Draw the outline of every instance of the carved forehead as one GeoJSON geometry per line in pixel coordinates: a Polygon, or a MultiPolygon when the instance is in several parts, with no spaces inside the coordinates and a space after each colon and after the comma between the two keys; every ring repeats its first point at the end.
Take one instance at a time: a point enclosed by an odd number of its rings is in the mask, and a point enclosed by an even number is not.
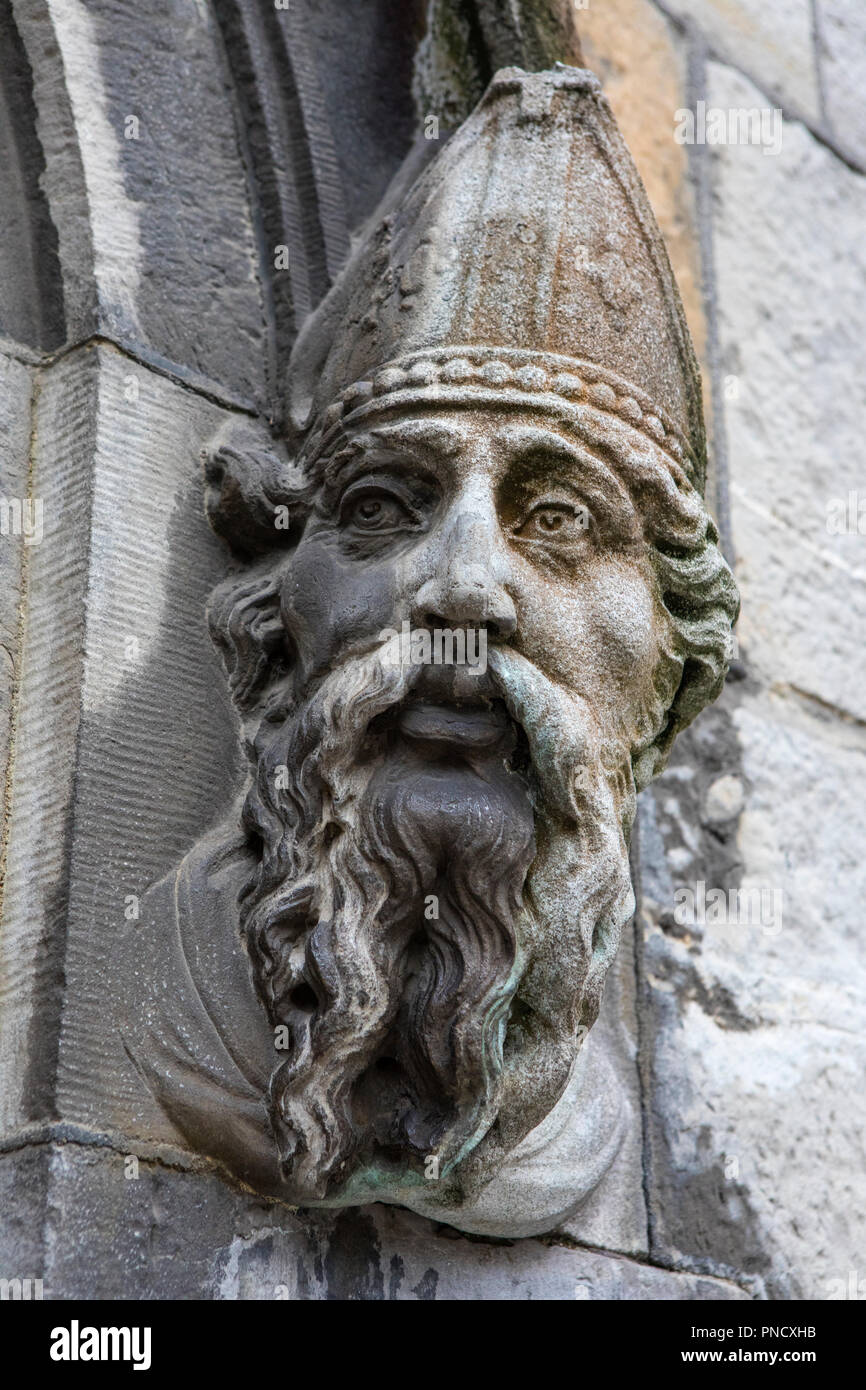
{"type": "Polygon", "coordinates": [[[425,417],[406,416],[349,434],[350,444],[359,449],[420,447],[450,457],[470,450],[481,439],[500,446],[510,454],[538,451],[565,452],[578,461],[582,453],[571,438],[546,422],[535,422],[529,413],[525,418],[503,417],[501,411],[457,409],[425,417]]]}
{"type": "Polygon", "coordinates": [[[546,469],[593,492],[590,503],[601,495],[641,520],[647,538],[663,544],[681,546],[696,543],[706,531],[709,520],[703,500],[681,465],[671,458],[660,445],[623,420],[600,408],[580,405],[561,415],[527,401],[525,406],[473,402],[467,403],[418,405],[346,421],[326,449],[303,467],[310,487],[319,494],[319,504],[328,507],[345,467],[365,453],[391,455],[398,466],[417,457],[422,464],[455,478],[472,470],[486,473],[495,486],[528,464],[537,482],[546,469]]]}
{"type": "Polygon", "coordinates": [[[547,421],[543,425],[532,418],[531,411],[525,411],[525,416],[511,412],[504,417],[501,410],[458,410],[438,411],[430,416],[403,416],[349,433],[349,440],[364,448],[377,445],[420,445],[451,455],[469,447],[472,440],[481,435],[517,452],[532,448],[565,448],[577,453],[565,430],[561,431],[547,421]]]}
{"type": "Polygon", "coordinates": [[[577,474],[584,472],[608,471],[590,449],[569,433],[567,427],[560,429],[544,418],[535,421],[529,411],[523,416],[492,409],[463,409],[438,411],[429,415],[401,417],[346,431],[340,446],[318,464],[319,477],[331,482],[346,461],[364,454],[422,455],[434,463],[438,458],[453,465],[469,465],[500,477],[513,461],[529,456],[542,467],[547,458],[552,465],[570,464],[577,474]]]}
{"type": "Polygon", "coordinates": [[[467,438],[466,423],[455,412],[428,417],[403,417],[360,432],[350,437],[355,445],[364,448],[386,447],[393,448],[419,446],[450,458],[466,446],[467,438]]]}
{"type": "Polygon", "coordinates": [[[340,446],[318,464],[318,473],[327,495],[348,464],[367,454],[375,462],[377,455],[416,458],[436,468],[438,461],[454,477],[485,473],[496,486],[527,464],[536,478],[548,471],[601,491],[630,510],[627,487],[608,449],[601,453],[593,436],[582,438],[571,422],[556,421],[531,411],[457,407],[419,415],[405,414],[345,431],[340,446]]]}

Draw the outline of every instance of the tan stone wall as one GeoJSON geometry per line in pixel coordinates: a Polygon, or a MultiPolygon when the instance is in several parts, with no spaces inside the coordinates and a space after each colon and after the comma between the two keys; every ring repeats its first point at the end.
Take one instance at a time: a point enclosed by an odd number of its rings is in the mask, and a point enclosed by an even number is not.
{"type": "Polygon", "coordinates": [[[769,1292],[796,1297],[844,1297],[866,1249],[866,1105],[859,1079],[866,1065],[866,944],[861,921],[866,882],[862,778],[866,770],[866,475],[862,443],[866,414],[866,252],[865,10],[849,0],[592,0],[579,16],[584,58],[601,75],[665,234],[705,374],[715,504],[742,592],[738,661],[720,702],[683,741],[668,772],[643,802],[641,827],[647,1068],[650,1109],[647,1140],[658,1259],[699,1260],[760,1276],[769,1292]],[[701,102],[722,111],[758,109],[777,119],[781,144],[772,154],[749,142],[682,146],[673,141],[675,111],[701,102]],[[733,920],[689,928],[674,921],[672,895],[700,881],[727,893],[760,888],[779,894],[779,918],[751,925],[733,920]],[[855,511],[863,499],[862,533],[855,511]]]}

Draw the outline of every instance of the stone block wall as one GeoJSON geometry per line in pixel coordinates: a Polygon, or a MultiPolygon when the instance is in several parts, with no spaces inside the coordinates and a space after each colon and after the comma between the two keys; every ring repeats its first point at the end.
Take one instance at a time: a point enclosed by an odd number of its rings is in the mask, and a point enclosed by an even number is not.
{"type": "Polygon", "coordinates": [[[665,230],[703,364],[709,397],[716,511],[743,596],[736,658],[722,699],[682,739],[667,770],[642,801],[640,828],[643,1010],[651,1251],[664,1264],[757,1276],[770,1297],[828,1298],[863,1276],[866,1200],[866,1116],[860,1096],[866,957],[862,924],[864,815],[858,773],[866,748],[862,710],[864,534],[856,509],[862,490],[864,247],[862,234],[866,163],[862,121],[851,98],[854,71],[866,67],[861,7],[854,3],[675,3],[590,5],[580,28],[588,66],[609,67],[609,92],[665,230]],[[676,145],[686,164],[671,169],[670,106],[695,110],[699,101],[720,112],[773,112],[768,142],[676,145]],[[676,893],[701,883],[727,893],[725,917],[702,925],[676,921],[676,893]],[[669,82],[664,114],[655,118],[661,71],[669,82]],[[747,920],[756,891],[765,893],[759,921],[747,920]],[[692,279],[688,254],[697,254],[699,275],[692,279]]]}

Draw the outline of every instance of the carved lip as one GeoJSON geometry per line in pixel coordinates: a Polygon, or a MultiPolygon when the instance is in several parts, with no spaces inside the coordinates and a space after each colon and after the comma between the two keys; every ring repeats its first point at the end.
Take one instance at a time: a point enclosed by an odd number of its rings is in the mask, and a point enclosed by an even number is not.
{"type": "Polygon", "coordinates": [[[399,715],[397,726],[404,737],[416,742],[449,744],[480,751],[492,750],[503,744],[511,733],[511,721],[502,703],[477,705],[449,704],[420,700],[414,700],[404,706],[399,715]]]}

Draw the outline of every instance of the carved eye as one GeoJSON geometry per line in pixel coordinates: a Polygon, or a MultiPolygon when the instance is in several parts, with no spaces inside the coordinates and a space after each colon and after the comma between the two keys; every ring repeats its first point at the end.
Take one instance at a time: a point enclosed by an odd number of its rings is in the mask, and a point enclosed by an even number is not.
{"type": "Polygon", "coordinates": [[[559,544],[573,543],[581,539],[588,530],[591,518],[587,508],[557,501],[556,503],[544,503],[534,508],[527,519],[515,534],[519,539],[552,542],[559,544]]]}
{"type": "Polygon", "coordinates": [[[342,519],[344,524],[358,530],[368,532],[386,532],[413,524],[415,519],[407,506],[391,492],[366,490],[345,499],[342,511],[342,519]]]}

